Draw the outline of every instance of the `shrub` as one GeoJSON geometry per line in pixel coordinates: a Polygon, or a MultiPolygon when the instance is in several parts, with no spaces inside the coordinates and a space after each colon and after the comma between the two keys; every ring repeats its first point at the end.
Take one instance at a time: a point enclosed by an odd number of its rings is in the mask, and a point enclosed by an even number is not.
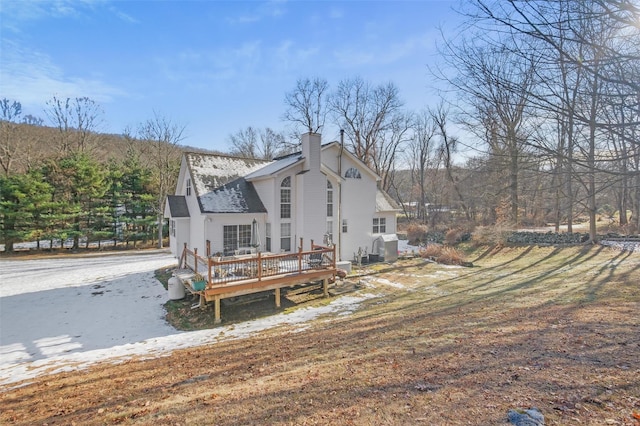
{"type": "Polygon", "coordinates": [[[449,265],[462,265],[464,262],[464,258],[461,252],[454,248],[449,246],[443,247],[440,256],[435,260],[439,263],[449,265]]]}
{"type": "Polygon", "coordinates": [[[406,231],[407,237],[409,244],[415,245],[420,242],[423,241],[427,233],[428,229],[426,225],[417,223],[413,222],[415,223],[410,223],[407,227],[406,231]]]}
{"type": "Polygon", "coordinates": [[[471,233],[467,231],[462,228],[452,228],[447,231],[445,235],[444,240],[445,244],[449,245],[453,245],[460,242],[464,241],[468,241],[471,235],[471,233]]]}
{"type": "Polygon", "coordinates": [[[488,226],[480,227],[476,228],[472,236],[472,240],[476,246],[486,245],[496,245],[501,246],[506,244],[508,236],[510,235],[511,231],[505,228],[495,225],[497,226],[488,226]]]}
{"type": "Polygon", "coordinates": [[[428,244],[428,245],[420,250],[420,256],[423,258],[433,259],[433,260],[437,259],[440,255],[442,251],[442,245],[438,244],[428,244]]]}
{"type": "Polygon", "coordinates": [[[465,263],[463,254],[458,250],[453,247],[440,245],[441,244],[430,244],[420,250],[420,257],[431,259],[438,263],[450,265],[461,265],[465,263]]]}

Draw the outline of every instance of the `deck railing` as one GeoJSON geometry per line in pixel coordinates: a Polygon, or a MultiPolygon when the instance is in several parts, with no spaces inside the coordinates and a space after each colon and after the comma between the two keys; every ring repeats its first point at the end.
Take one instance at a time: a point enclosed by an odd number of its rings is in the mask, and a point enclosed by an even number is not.
{"type": "Polygon", "coordinates": [[[248,255],[225,257],[203,257],[199,255],[197,249],[190,250],[185,243],[180,263],[180,268],[187,268],[202,275],[207,282],[207,288],[220,286],[230,283],[252,279],[259,281],[271,277],[301,274],[305,272],[326,269],[335,269],[336,265],[335,248],[316,245],[311,241],[311,251],[302,251],[302,242],[297,252],[284,253],[280,254],[260,253],[248,255]]]}

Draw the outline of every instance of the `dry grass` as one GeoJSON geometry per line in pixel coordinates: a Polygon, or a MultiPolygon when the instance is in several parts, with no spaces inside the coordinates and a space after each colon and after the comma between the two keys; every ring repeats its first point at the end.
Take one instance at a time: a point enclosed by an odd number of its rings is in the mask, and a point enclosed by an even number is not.
{"type": "Polygon", "coordinates": [[[472,235],[472,240],[475,245],[479,247],[490,245],[495,246],[502,246],[506,244],[509,234],[513,232],[513,228],[507,228],[497,225],[493,226],[476,227],[472,235]]]}
{"type": "Polygon", "coordinates": [[[508,409],[538,406],[545,416],[547,425],[638,425],[633,415],[640,412],[640,317],[640,255],[617,252],[600,247],[548,248],[482,248],[467,254],[476,267],[460,268],[424,262],[420,259],[399,262],[373,276],[398,285],[381,285],[369,290],[377,295],[350,316],[328,317],[315,321],[301,333],[282,327],[248,338],[176,352],[169,357],[116,365],[103,364],[85,371],[41,377],[22,387],[1,392],[0,424],[98,424],[335,425],[486,425],[505,424],[508,409]]]}
{"type": "Polygon", "coordinates": [[[424,240],[426,235],[428,231],[428,227],[426,225],[415,222],[411,222],[406,228],[406,232],[409,242],[415,244],[419,242],[424,240]]]}
{"type": "Polygon", "coordinates": [[[452,246],[445,246],[438,244],[430,244],[420,250],[420,256],[423,258],[431,259],[441,264],[448,265],[461,265],[465,263],[464,253],[452,246]]]}

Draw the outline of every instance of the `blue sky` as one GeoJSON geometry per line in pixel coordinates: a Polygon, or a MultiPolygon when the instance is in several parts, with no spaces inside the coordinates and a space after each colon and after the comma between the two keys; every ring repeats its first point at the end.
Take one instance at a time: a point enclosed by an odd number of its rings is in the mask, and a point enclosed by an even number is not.
{"type": "MultiPolygon", "coordinates": [[[[100,132],[121,133],[126,126],[135,127],[157,113],[186,128],[184,145],[228,151],[228,135],[248,126],[284,130],[286,125],[281,119],[285,110],[284,95],[294,88],[297,79],[317,76],[325,78],[333,88],[341,80],[358,76],[376,85],[390,81],[397,85],[408,109],[417,110],[435,104],[427,67],[437,62],[436,45],[440,38],[440,29],[453,32],[459,18],[452,10],[454,0],[376,1],[215,1],[1,0],[0,98],[21,101],[24,113],[45,118],[45,103],[55,95],[60,98],[87,96],[100,104],[104,112],[100,132]]],[[[337,129],[328,127],[322,136],[325,141],[337,139],[337,129]]]]}

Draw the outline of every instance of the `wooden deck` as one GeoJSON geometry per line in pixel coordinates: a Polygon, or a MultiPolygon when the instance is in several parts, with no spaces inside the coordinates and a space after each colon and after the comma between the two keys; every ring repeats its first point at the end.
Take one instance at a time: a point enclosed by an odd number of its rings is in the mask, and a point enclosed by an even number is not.
{"type": "Polygon", "coordinates": [[[274,290],[276,306],[280,308],[280,288],[318,281],[323,281],[324,296],[328,296],[328,282],[335,279],[336,269],[335,247],[327,247],[315,245],[312,240],[310,251],[302,251],[302,239],[299,250],[295,253],[242,255],[223,258],[210,256],[204,257],[198,255],[197,250],[191,250],[185,245],[178,270],[174,273],[182,282],[190,293],[199,295],[201,308],[209,302],[214,302],[215,322],[221,322],[220,300],[259,292],[274,290]],[[197,277],[205,280],[205,289],[199,290],[193,287],[197,277]]]}

